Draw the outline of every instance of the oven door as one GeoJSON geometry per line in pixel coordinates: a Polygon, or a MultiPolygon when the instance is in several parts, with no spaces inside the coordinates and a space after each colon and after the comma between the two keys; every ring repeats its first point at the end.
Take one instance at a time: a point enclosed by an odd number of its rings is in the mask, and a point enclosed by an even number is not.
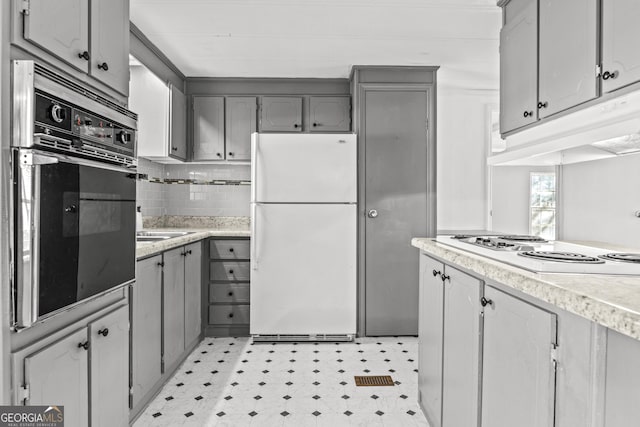
{"type": "Polygon", "coordinates": [[[14,151],[15,171],[18,179],[14,180],[16,271],[14,294],[15,327],[26,327],[41,319],[86,299],[132,281],[135,276],[135,173],[123,168],[103,163],[35,150],[22,149],[14,151]]]}

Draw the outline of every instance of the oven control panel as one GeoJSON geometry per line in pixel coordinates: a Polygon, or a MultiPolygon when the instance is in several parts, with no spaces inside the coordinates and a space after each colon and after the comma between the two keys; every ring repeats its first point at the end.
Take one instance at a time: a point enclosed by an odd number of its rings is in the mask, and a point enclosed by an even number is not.
{"type": "MultiPolygon", "coordinates": [[[[111,152],[130,157],[135,157],[135,130],[131,129],[89,112],[83,110],[73,105],[67,104],[45,93],[35,92],[35,125],[34,132],[37,136],[41,136],[41,142],[50,140],[58,144],[59,148],[67,148],[77,150],[83,147],[87,150],[92,149],[103,152],[111,152]]],[[[52,145],[48,143],[44,145],[52,145]]]]}

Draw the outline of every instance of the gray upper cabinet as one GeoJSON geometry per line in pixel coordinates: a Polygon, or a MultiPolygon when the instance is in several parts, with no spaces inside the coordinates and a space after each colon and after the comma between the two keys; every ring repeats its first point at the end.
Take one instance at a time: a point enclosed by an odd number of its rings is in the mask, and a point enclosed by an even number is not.
{"type": "MultiPolygon", "coordinates": [[[[88,66],[90,58],[89,45],[89,0],[61,0],[53,2],[48,0],[31,0],[28,5],[28,10],[23,13],[24,19],[23,38],[54,55],[63,61],[84,72],[88,72],[88,66]]],[[[19,0],[14,0],[15,7],[20,8],[23,2],[19,0]]]]}
{"type": "Polygon", "coordinates": [[[482,384],[482,426],[501,427],[552,427],[554,423],[555,391],[555,364],[553,353],[556,342],[556,315],[500,291],[490,286],[486,286],[484,296],[487,301],[484,311],[484,320],[482,384]]]}
{"type": "Polygon", "coordinates": [[[260,120],[260,132],[302,132],[302,97],[268,96],[261,97],[260,120]]]}
{"type": "Polygon", "coordinates": [[[160,380],[162,373],[161,359],[162,321],[162,255],[153,257],[137,262],[136,282],[131,289],[131,334],[132,356],[131,360],[132,382],[132,408],[138,407],[148,393],[152,390],[154,385],[160,380]]]}
{"type": "Polygon", "coordinates": [[[96,78],[124,95],[128,95],[129,85],[129,0],[91,0],[91,26],[90,51],[91,55],[89,73],[96,78]]]}
{"type": "Polygon", "coordinates": [[[597,58],[597,0],[540,0],[539,9],[539,74],[538,117],[543,118],[597,97],[597,74],[596,70],[597,58]],[[570,23],[570,31],[566,31],[568,23],[570,23]]]}
{"type": "Polygon", "coordinates": [[[91,346],[90,377],[91,395],[91,427],[107,427],[119,425],[123,426],[128,425],[129,413],[129,310],[126,305],[112,312],[89,324],[89,334],[91,346]]]}
{"type": "Polygon", "coordinates": [[[250,147],[251,145],[251,134],[257,131],[257,97],[226,97],[226,159],[247,161],[251,159],[250,147]]]}
{"type": "Polygon", "coordinates": [[[90,76],[122,95],[127,96],[129,89],[129,69],[128,64],[129,42],[129,0],[59,0],[54,2],[47,0],[31,0],[27,2],[18,0],[14,0],[14,28],[12,42],[31,52],[48,60],[58,60],[90,76]]]}
{"type": "Polygon", "coordinates": [[[537,2],[528,0],[512,0],[504,6],[504,16],[505,21],[500,33],[500,133],[505,133],[533,122],[537,120],[537,17],[537,2]]]}
{"type": "Polygon", "coordinates": [[[638,49],[638,40],[640,40],[640,3],[636,0],[603,0],[602,5],[602,82],[603,92],[611,92],[640,80],[640,49],[638,49]]]}
{"type": "Polygon", "coordinates": [[[212,160],[223,160],[225,150],[224,141],[225,131],[224,127],[225,123],[224,118],[224,97],[218,96],[193,96],[194,123],[193,150],[193,161],[212,160]]]}
{"type": "Polygon", "coordinates": [[[348,132],[351,128],[351,110],[350,97],[346,96],[337,97],[331,96],[311,96],[309,99],[309,132],[348,132]]]}
{"type": "Polygon", "coordinates": [[[179,90],[175,85],[170,85],[170,112],[169,116],[170,120],[169,139],[169,150],[168,155],[179,159],[183,161],[187,159],[187,144],[186,123],[187,119],[186,114],[186,97],[183,92],[179,90]]]}
{"type": "Polygon", "coordinates": [[[25,384],[29,384],[29,395],[26,404],[31,405],[48,405],[55,404],[64,406],[65,426],[74,427],[82,427],[89,424],[88,388],[89,384],[88,369],[89,347],[86,328],[83,328],[24,358],[24,366],[25,384]]]}

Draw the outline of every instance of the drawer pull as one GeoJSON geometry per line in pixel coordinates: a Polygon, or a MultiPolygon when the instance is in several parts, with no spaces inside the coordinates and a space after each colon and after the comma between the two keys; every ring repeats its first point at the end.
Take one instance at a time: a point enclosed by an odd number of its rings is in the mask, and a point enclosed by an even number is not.
{"type": "Polygon", "coordinates": [[[78,344],[78,348],[83,348],[85,350],[89,350],[90,346],[90,345],[89,341],[87,341],[83,343],[82,342],[78,344]]]}
{"type": "Polygon", "coordinates": [[[107,337],[108,333],[109,335],[109,329],[107,328],[103,328],[105,329],[102,329],[97,332],[98,334],[104,336],[102,337],[107,337]]]}
{"type": "Polygon", "coordinates": [[[234,248],[229,248],[229,252],[234,252],[234,248]]]}
{"type": "Polygon", "coordinates": [[[231,313],[227,316],[230,318],[233,318],[234,317],[233,313],[231,313]]]}
{"type": "Polygon", "coordinates": [[[232,268],[230,271],[229,269],[229,274],[233,274],[234,272],[234,271],[232,268]]]}
{"type": "Polygon", "coordinates": [[[233,292],[229,292],[228,295],[229,297],[233,296],[233,292]]]}

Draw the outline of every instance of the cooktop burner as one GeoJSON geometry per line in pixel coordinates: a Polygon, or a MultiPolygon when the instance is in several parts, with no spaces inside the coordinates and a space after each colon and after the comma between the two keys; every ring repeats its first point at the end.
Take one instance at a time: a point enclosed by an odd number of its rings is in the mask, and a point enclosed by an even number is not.
{"type": "Polygon", "coordinates": [[[607,253],[609,254],[599,255],[599,259],[600,258],[613,261],[627,262],[632,263],[640,263],[640,253],[607,253]]]}
{"type": "Polygon", "coordinates": [[[589,256],[578,253],[566,252],[540,251],[527,251],[523,252],[518,252],[518,255],[522,256],[546,261],[574,263],[595,264],[604,264],[605,261],[596,257],[589,256]]]}

